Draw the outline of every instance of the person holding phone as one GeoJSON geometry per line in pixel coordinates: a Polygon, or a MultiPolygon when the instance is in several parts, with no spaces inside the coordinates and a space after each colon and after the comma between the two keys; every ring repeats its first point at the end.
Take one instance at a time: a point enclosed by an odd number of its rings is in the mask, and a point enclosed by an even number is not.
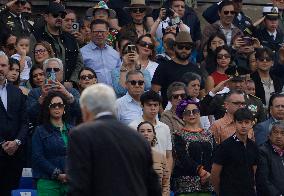
{"type": "Polygon", "coordinates": [[[122,55],[122,63],[121,67],[119,67],[113,70],[111,74],[113,86],[116,93],[117,97],[121,97],[125,95],[127,93],[126,84],[126,76],[130,71],[137,70],[142,71],[144,78],[145,83],[144,88],[145,91],[150,89],[151,87],[151,76],[149,71],[144,69],[145,70],[143,70],[139,60],[139,55],[137,52],[138,50],[136,46],[137,45],[131,44],[130,40],[127,41],[130,41],[123,44],[121,53],[122,55]]]}
{"type": "Polygon", "coordinates": [[[47,77],[52,73],[52,77],[47,78],[45,84],[40,87],[31,89],[27,99],[27,110],[30,120],[34,125],[38,125],[38,115],[40,111],[40,108],[45,98],[50,91],[54,91],[62,93],[70,106],[70,112],[75,115],[70,116],[67,120],[68,123],[73,125],[80,117],[80,112],[79,99],[80,95],[78,91],[73,88],[66,88],[63,84],[63,77],[64,73],[63,68],[63,64],[61,60],[57,58],[51,58],[44,61],[43,66],[44,73],[47,77]],[[54,77],[55,74],[55,79],[54,77]]]}

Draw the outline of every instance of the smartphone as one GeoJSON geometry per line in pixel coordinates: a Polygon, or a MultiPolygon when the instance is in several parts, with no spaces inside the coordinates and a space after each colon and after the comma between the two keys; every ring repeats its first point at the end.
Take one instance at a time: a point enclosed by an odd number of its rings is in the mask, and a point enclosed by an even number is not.
{"type": "Polygon", "coordinates": [[[72,31],[75,32],[79,32],[79,23],[75,22],[73,23],[72,24],[72,31]]]}
{"type": "Polygon", "coordinates": [[[242,39],[247,47],[248,46],[254,45],[253,44],[253,39],[251,37],[247,36],[243,36],[242,39]]]}
{"type": "Polygon", "coordinates": [[[136,46],[134,45],[128,45],[127,48],[127,53],[132,53],[136,52],[136,46]]]}
{"type": "Polygon", "coordinates": [[[52,88],[54,86],[56,79],[56,72],[48,72],[47,75],[46,82],[44,83],[49,84],[51,84],[52,88]]]}

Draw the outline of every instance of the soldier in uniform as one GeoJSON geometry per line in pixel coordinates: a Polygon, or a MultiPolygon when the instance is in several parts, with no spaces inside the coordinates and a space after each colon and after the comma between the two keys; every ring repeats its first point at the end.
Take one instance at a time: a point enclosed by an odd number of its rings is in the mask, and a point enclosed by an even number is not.
{"type": "Polygon", "coordinates": [[[278,8],[280,17],[279,20],[279,27],[283,33],[284,31],[284,1],[278,0],[272,0],[273,6],[278,8]]]}
{"type": "Polygon", "coordinates": [[[0,7],[0,27],[6,26],[11,30],[12,34],[18,37],[21,36],[25,35],[29,36],[32,33],[33,29],[32,25],[20,14],[22,13],[25,3],[26,5],[26,0],[10,0],[7,4],[0,7]]]}
{"type": "Polygon", "coordinates": [[[253,114],[255,118],[255,122],[261,122],[265,120],[266,116],[264,108],[262,103],[261,100],[253,95],[247,94],[244,91],[246,87],[245,83],[246,77],[246,75],[250,73],[251,72],[247,69],[239,66],[232,66],[227,69],[225,73],[231,77],[227,82],[227,86],[225,87],[220,91],[216,93],[213,93],[217,91],[216,90],[215,88],[221,88],[217,86],[213,89],[213,90],[209,92],[209,94],[205,96],[205,98],[200,101],[201,107],[201,114],[204,115],[214,115],[215,120],[219,119],[223,117],[226,111],[224,107],[224,100],[227,94],[230,90],[240,90],[244,92],[245,102],[246,100],[247,107],[253,114]]]}
{"type": "Polygon", "coordinates": [[[263,23],[263,25],[258,28],[255,32],[256,37],[258,38],[262,45],[267,47],[271,49],[272,51],[277,52],[283,43],[284,39],[283,40],[284,35],[282,31],[280,30],[279,25],[279,21],[280,15],[277,7],[273,7],[269,6],[271,7],[264,7],[263,10],[263,16],[265,16],[263,23]]]}

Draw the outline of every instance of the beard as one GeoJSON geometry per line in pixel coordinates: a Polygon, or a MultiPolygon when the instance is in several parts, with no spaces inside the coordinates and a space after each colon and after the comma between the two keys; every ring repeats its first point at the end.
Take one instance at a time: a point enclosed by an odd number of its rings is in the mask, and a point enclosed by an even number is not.
{"type": "Polygon", "coordinates": [[[184,61],[189,59],[190,55],[190,53],[188,54],[183,53],[183,54],[176,51],[175,52],[176,57],[179,61],[180,60],[184,61]]]}

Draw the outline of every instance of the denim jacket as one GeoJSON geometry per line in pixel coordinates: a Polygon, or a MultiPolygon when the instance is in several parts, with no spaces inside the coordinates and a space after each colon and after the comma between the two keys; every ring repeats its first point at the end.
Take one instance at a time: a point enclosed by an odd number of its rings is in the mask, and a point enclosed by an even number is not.
{"type": "MultiPolygon", "coordinates": [[[[41,125],[37,127],[34,133],[32,140],[32,167],[33,177],[38,179],[40,178],[49,179],[53,179],[57,178],[56,174],[65,173],[65,163],[67,152],[67,147],[64,142],[62,138],[60,130],[50,124],[46,125],[41,125]]],[[[68,124],[66,126],[69,133],[72,126],[68,124]]]]}

